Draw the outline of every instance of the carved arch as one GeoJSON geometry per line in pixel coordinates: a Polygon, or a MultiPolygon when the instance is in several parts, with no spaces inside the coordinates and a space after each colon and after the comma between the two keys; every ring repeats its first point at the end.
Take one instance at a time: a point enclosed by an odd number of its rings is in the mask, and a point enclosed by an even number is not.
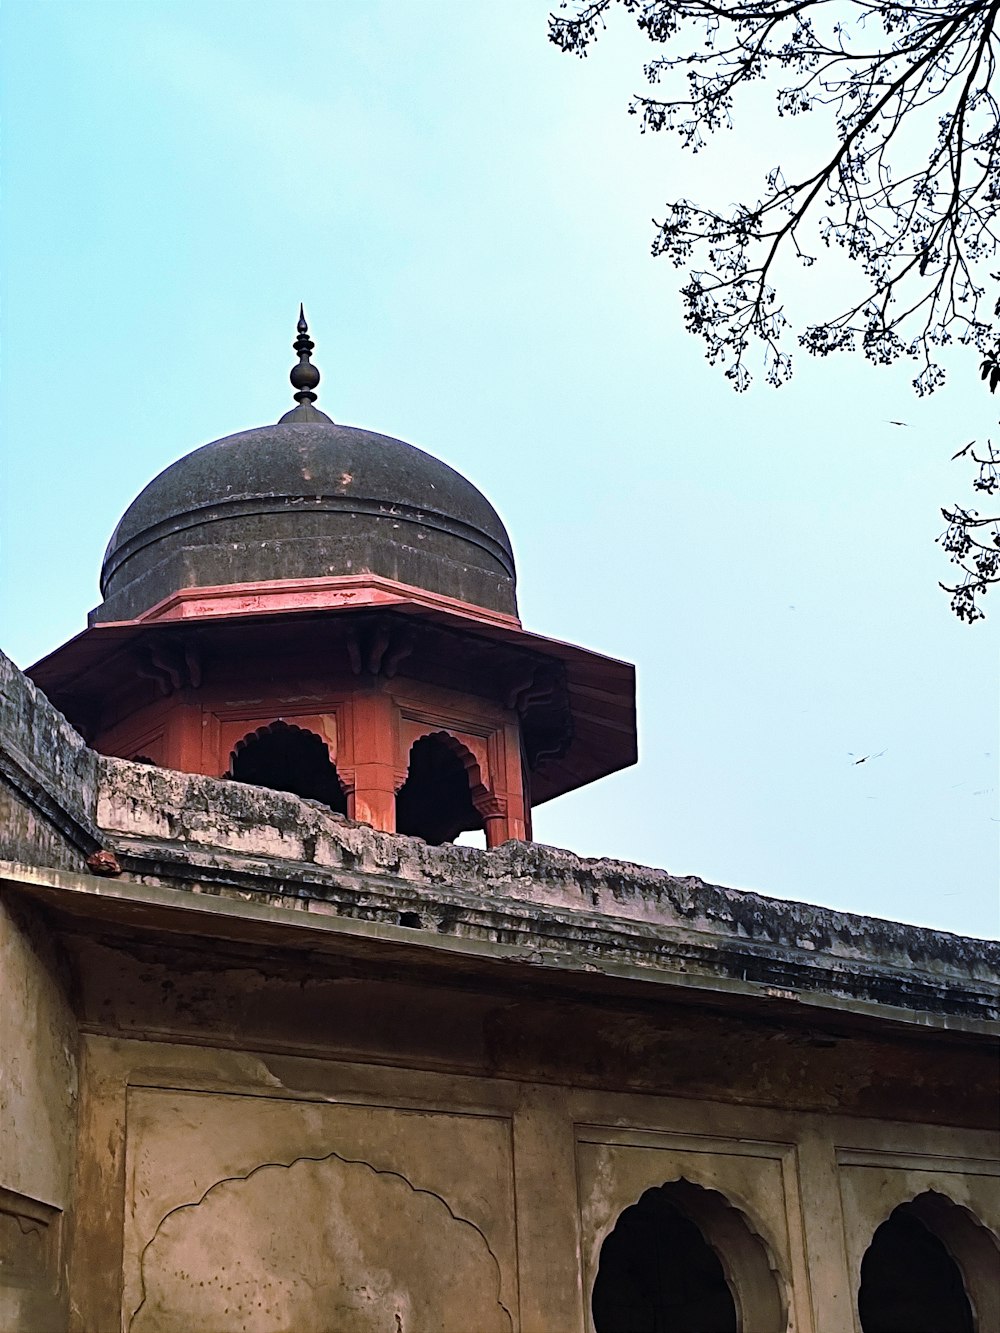
{"type": "Polygon", "coordinates": [[[287,722],[279,718],[248,733],[237,741],[230,752],[228,775],[235,780],[289,792],[307,799],[320,800],[339,813],[347,814],[345,785],[338,772],[328,742],[314,731],[287,722]]]}
{"type": "Polygon", "coordinates": [[[866,1321],[866,1285],[870,1280],[866,1272],[866,1263],[878,1236],[895,1218],[912,1219],[921,1224],[943,1248],[957,1270],[970,1308],[973,1328],[977,1330],[1000,1328],[1000,1238],[965,1205],[959,1204],[938,1190],[928,1189],[885,1211],[863,1256],[858,1282],[858,1309],[863,1333],[878,1324],[870,1312],[866,1321]]]}
{"type": "Polygon", "coordinates": [[[484,781],[480,762],[467,746],[454,734],[442,728],[429,728],[411,740],[407,756],[407,776],[397,791],[397,828],[400,832],[422,837],[430,843],[449,842],[460,832],[485,826],[486,820],[502,813],[498,799],[484,781]],[[432,779],[427,772],[421,772],[420,756],[429,754],[428,743],[449,755],[455,761],[454,772],[463,774],[464,785],[460,791],[446,775],[437,793],[425,787],[432,779]],[[439,815],[430,816],[427,806],[436,803],[441,807],[439,815]]]}
{"type": "Polygon", "coordinates": [[[681,1178],[645,1190],[638,1200],[618,1214],[601,1243],[599,1262],[592,1295],[592,1316],[596,1333],[614,1329],[614,1287],[609,1284],[602,1289],[602,1273],[610,1260],[612,1283],[616,1261],[616,1235],[643,1220],[652,1228],[662,1224],[664,1209],[673,1210],[695,1228],[708,1255],[701,1255],[702,1267],[687,1275],[693,1287],[700,1271],[706,1290],[691,1296],[715,1307],[715,1321],[720,1331],[725,1323],[733,1333],[785,1333],[788,1315],[788,1291],[771,1249],[744,1211],[718,1191],[681,1178]],[[730,1305],[720,1288],[720,1274],[728,1291],[730,1305]],[[713,1276],[713,1262],[718,1266],[713,1276]]]}
{"type": "Polygon", "coordinates": [[[254,742],[268,735],[283,731],[294,732],[304,736],[314,738],[323,745],[331,762],[335,761],[330,749],[329,743],[316,732],[309,728],[305,728],[286,721],[282,718],[277,718],[252,730],[236,741],[230,753],[230,767],[238,755],[254,742]]]}
{"type": "Polygon", "coordinates": [[[438,741],[457,757],[466,772],[471,799],[478,812],[485,817],[496,813],[494,807],[498,800],[489,786],[484,782],[481,765],[468,746],[453,733],[444,729],[429,730],[414,739],[413,745],[419,740],[430,738],[438,741]]]}

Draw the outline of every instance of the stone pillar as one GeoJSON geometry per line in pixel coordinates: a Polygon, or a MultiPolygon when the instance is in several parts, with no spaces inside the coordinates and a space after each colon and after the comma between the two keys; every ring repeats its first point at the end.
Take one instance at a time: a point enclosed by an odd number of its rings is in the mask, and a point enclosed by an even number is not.
{"type": "MultiPolygon", "coordinates": [[[[530,840],[530,811],[525,792],[519,727],[516,721],[507,721],[491,738],[490,752],[494,789],[502,810],[502,833],[499,828],[494,831],[495,841],[491,841],[490,825],[487,821],[487,847],[495,846],[506,840],[530,840]]],[[[490,818],[483,809],[484,818],[490,818]]]]}
{"type": "Polygon", "coordinates": [[[345,765],[341,775],[348,789],[348,814],[350,818],[370,825],[381,832],[395,832],[396,824],[395,796],[399,780],[397,769],[396,710],[390,697],[379,688],[354,694],[349,705],[349,726],[351,739],[352,763],[345,765]]]}
{"type": "Polygon", "coordinates": [[[508,822],[504,812],[484,813],[484,820],[487,850],[496,847],[509,839],[508,822]]]}

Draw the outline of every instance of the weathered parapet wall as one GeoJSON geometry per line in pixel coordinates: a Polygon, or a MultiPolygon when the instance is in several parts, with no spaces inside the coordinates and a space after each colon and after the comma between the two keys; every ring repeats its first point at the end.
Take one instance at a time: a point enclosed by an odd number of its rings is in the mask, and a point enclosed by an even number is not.
{"type": "Polygon", "coordinates": [[[0,652],[0,857],[70,869],[82,868],[87,855],[100,844],[94,823],[99,775],[99,758],[78,733],[10,659],[0,652]]]}
{"type": "Polygon", "coordinates": [[[382,834],[334,814],[319,804],[263,789],[102,758],[97,820],[106,842],[130,873],[145,880],[211,894],[261,897],[274,906],[394,924],[407,914],[409,923],[442,934],[499,942],[552,953],[579,967],[623,964],[641,969],[754,983],[792,992],[817,992],[914,1011],[982,1017],[996,1017],[1000,948],[989,943],[901,924],[771,899],[623,862],[585,859],[555,848],[514,842],[488,852],[459,846],[430,847],[418,839],[382,834]]]}
{"type": "Polygon", "coordinates": [[[86,852],[100,846],[116,854],[128,878],[189,891],[259,900],[281,908],[398,925],[402,920],[440,934],[514,945],[576,968],[637,969],[651,975],[746,984],[795,998],[811,995],[888,1007],[914,1015],[997,1017],[1000,946],[937,931],[765,897],[624,862],[588,859],[537,844],[510,843],[488,852],[457,846],[435,847],[352,823],[315,802],[255,787],[97,756],[8,659],[0,658],[3,674],[4,774],[13,773],[23,815],[11,845],[0,846],[3,859],[76,867],[86,852]]]}

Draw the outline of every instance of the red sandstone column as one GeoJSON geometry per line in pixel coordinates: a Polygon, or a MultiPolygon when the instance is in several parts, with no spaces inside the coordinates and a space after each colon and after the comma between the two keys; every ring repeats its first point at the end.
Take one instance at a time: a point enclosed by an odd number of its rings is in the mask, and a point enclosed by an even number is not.
{"type": "Polygon", "coordinates": [[[352,748],[353,791],[348,794],[348,813],[350,818],[369,824],[380,831],[395,832],[395,789],[397,769],[397,740],[396,709],[390,697],[379,689],[353,695],[349,705],[352,748]]]}
{"type": "Polygon", "coordinates": [[[228,755],[223,758],[221,767],[216,769],[215,756],[207,756],[204,752],[202,716],[202,707],[177,702],[167,715],[164,733],[164,766],[189,773],[204,773],[215,777],[228,768],[228,755]]]}
{"type": "Polygon", "coordinates": [[[485,814],[484,819],[486,842],[487,849],[499,846],[511,836],[508,832],[506,815],[498,814],[485,814]]]}
{"type": "Polygon", "coordinates": [[[501,798],[504,811],[503,834],[495,843],[489,842],[490,831],[487,825],[487,846],[492,846],[509,839],[530,840],[530,814],[525,797],[519,731],[516,723],[508,722],[495,737],[494,754],[495,779],[494,783],[496,794],[501,798]]]}

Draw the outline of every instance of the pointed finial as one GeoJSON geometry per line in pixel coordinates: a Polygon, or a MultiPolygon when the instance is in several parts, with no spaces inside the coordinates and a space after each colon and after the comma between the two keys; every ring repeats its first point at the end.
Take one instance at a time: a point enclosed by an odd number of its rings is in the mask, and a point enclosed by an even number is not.
{"type": "Polygon", "coordinates": [[[304,306],[301,302],[297,327],[297,335],[293,343],[293,349],[299,357],[298,363],[292,368],[289,377],[295,391],[294,396],[297,406],[280,419],[281,423],[318,421],[332,424],[331,419],[313,406],[317,398],[316,389],[320,381],[320,372],[311,362],[311,355],[315,345],[309,336],[308,327],[304,312],[304,306]]]}
{"type": "Polygon", "coordinates": [[[320,372],[311,363],[310,357],[315,345],[308,335],[308,327],[304,312],[304,307],[301,303],[297,328],[297,336],[293,344],[293,349],[299,357],[299,363],[290,371],[290,381],[297,391],[294,396],[298,404],[315,402],[317,395],[314,391],[320,380],[320,372]]]}

